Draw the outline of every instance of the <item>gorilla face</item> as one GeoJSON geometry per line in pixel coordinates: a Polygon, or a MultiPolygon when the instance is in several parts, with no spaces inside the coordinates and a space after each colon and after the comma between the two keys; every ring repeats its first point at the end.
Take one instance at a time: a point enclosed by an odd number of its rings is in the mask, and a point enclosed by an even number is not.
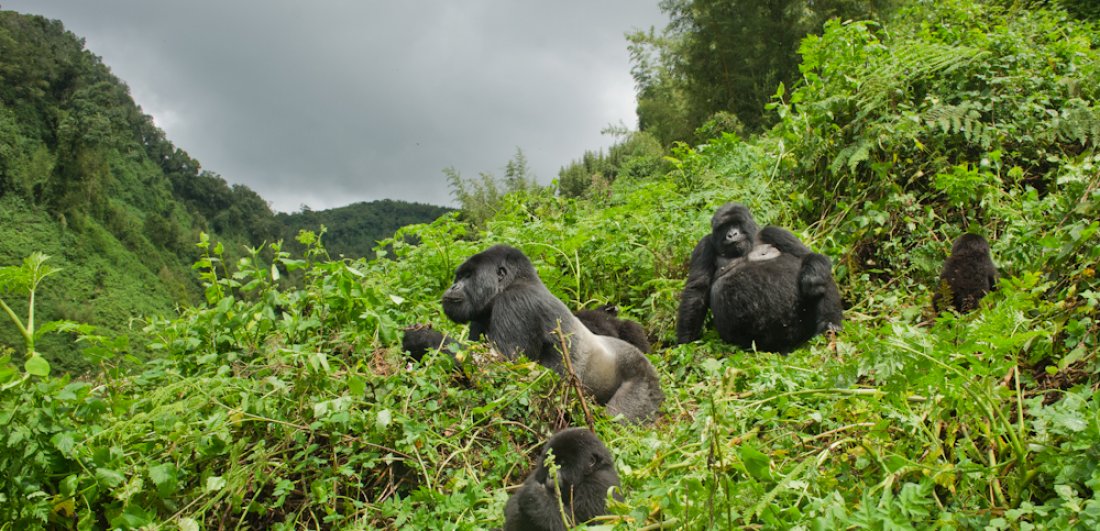
{"type": "MultiPolygon", "coordinates": [[[[511,253],[501,246],[495,246],[473,256],[457,269],[454,283],[443,293],[442,302],[444,311],[448,318],[458,323],[466,323],[476,319],[487,318],[491,311],[495,297],[514,281],[518,273],[522,271],[523,264],[511,253]]],[[[530,268],[534,269],[522,254],[520,255],[530,268]]]]}
{"type": "Polygon", "coordinates": [[[719,208],[712,218],[712,242],[720,257],[730,259],[744,256],[751,251],[754,245],[758,227],[747,208],[742,204],[729,203],[719,208]]]}

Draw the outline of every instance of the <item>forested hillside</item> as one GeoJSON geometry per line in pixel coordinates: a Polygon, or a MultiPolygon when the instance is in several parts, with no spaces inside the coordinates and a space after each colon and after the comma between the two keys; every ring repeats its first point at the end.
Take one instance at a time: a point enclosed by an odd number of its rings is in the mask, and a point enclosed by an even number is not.
{"type": "MultiPolygon", "coordinates": [[[[268,246],[228,268],[224,246],[203,240],[196,266],[204,287],[204,302],[146,326],[148,344],[129,345],[93,331],[75,330],[106,362],[107,371],[77,381],[51,371],[45,346],[19,364],[0,356],[0,520],[14,527],[468,529],[501,527],[506,500],[526,475],[542,441],[564,426],[584,426],[586,408],[595,415],[594,430],[611,450],[624,492],[598,524],[619,529],[1097,529],[1100,525],[1100,358],[1097,354],[1100,239],[1100,26],[1044,3],[948,0],[907,5],[876,22],[830,19],[798,45],[798,76],[772,90],[762,127],[718,128],[700,145],[675,144],[661,161],[646,147],[636,165],[616,157],[613,183],[595,174],[585,187],[584,160],[574,165],[572,191],[532,188],[502,196],[476,228],[454,214],[398,231],[385,258],[333,261],[308,232],[303,255],[268,246]],[[497,242],[516,246],[529,256],[548,288],[572,309],[611,301],[659,342],[650,355],[666,396],[658,421],[636,425],[619,423],[544,366],[507,362],[482,343],[467,348],[460,369],[445,355],[431,354],[414,364],[399,350],[402,327],[426,321],[456,337],[466,332],[442,314],[439,300],[463,260],[497,242]],[[688,257],[719,204],[746,203],[760,223],[787,226],[814,250],[829,256],[846,308],[834,349],[823,335],[786,356],[731,347],[710,331],[700,341],[671,345],[688,257]],[[974,312],[933,314],[929,304],[952,241],[967,231],[987,237],[1002,279],[974,312]],[[155,358],[125,370],[108,368],[136,348],[150,348],[155,358]]],[[[25,268],[1,270],[4,296],[18,317],[43,270],[33,260],[25,268]]],[[[45,291],[60,275],[49,275],[37,285],[45,291]]]]}
{"type": "MultiPolygon", "coordinates": [[[[367,207],[349,207],[338,212],[275,216],[264,199],[244,185],[231,185],[172,144],[131,98],[127,87],[60,22],[0,10],[0,265],[16,264],[32,251],[45,252],[64,273],[53,277],[38,296],[39,318],[89,322],[119,332],[131,327],[130,318],[172,314],[175,304],[197,302],[202,290],[189,266],[200,256],[195,244],[203,231],[223,242],[231,258],[241,255],[246,246],[257,246],[283,238],[291,241],[299,228],[319,229],[319,222],[332,221],[327,241],[333,251],[357,257],[371,256],[377,240],[388,238],[402,224],[426,222],[438,217],[445,209],[398,202],[383,202],[367,207]]],[[[47,337],[60,367],[82,371],[87,365],[77,354],[75,345],[62,337],[47,337]]],[[[20,337],[11,327],[0,327],[0,345],[18,345],[20,337]]]]}
{"type": "Polygon", "coordinates": [[[286,242],[287,250],[300,254],[306,249],[295,240],[301,230],[319,231],[323,225],[326,229],[323,237],[324,247],[332,257],[373,258],[375,246],[381,241],[392,237],[395,231],[404,226],[432,221],[453,209],[431,205],[390,200],[369,201],[331,209],[316,211],[306,209],[292,214],[279,213],[275,216],[282,228],[281,238],[286,242]]]}

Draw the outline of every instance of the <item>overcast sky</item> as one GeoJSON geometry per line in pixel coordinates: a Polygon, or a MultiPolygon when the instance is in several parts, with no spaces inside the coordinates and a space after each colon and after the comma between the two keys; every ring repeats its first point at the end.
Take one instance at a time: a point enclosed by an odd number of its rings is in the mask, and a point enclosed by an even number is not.
{"type": "Polygon", "coordinates": [[[621,123],[636,129],[635,101],[625,34],[635,29],[662,28],[667,21],[654,0],[615,0],[538,2],[525,0],[383,1],[190,0],[178,2],[141,0],[0,0],[2,8],[61,20],[128,85],[135,100],[177,146],[229,182],[245,184],[267,199],[275,210],[293,212],[306,205],[315,210],[386,198],[441,204],[453,204],[442,168],[453,166],[467,179],[486,171],[501,177],[505,165],[521,147],[540,183],[549,183],[562,167],[585,152],[610,145],[615,139],[599,133],[607,125],[621,123]]]}

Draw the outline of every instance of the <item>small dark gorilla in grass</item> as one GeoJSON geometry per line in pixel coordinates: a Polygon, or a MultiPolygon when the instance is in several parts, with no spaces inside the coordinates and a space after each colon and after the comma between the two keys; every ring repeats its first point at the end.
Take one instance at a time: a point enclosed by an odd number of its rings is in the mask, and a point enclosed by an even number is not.
{"type": "Polygon", "coordinates": [[[996,267],[991,258],[990,248],[986,239],[981,236],[967,233],[960,236],[953,244],[950,256],[945,260],[938,287],[933,296],[933,307],[937,313],[944,311],[951,307],[962,313],[969,312],[976,309],[981,299],[989,292],[995,290],[999,275],[996,267]]]}
{"type": "Polygon", "coordinates": [[[620,338],[635,346],[644,353],[650,353],[651,347],[644,329],[639,323],[624,319],[618,318],[618,308],[613,305],[606,305],[595,309],[581,310],[573,313],[593,334],[620,338]]]}
{"type": "Polygon", "coordinates": [[[504,245],[497,245],[473,256],[458,267],[453,284],[447,289],[442,298],[444,313],[456,323],[469,323],[470,339],[476,341],[485,335],[496,350],[509,359],[524,355],[564,376],[566,369],[563,359],[562,336],[574,371],[580,382],[611,415],[622,414],[627,420],[640,421],[653,418],[664,398],[655,369],[644,355],[634,346],[620,339],[592,333],[544,286],[529,259],[520,250],[504,245]]]}
{"type": "Polygon", "coordinates": [[[402,347],[404,351],[408,352],[413,359],[419,362],[427,351],[438,349],[450,355],[453,360],[460,343],[435,329],[429,324],[416,324],[405,329],[402,341],[402,347]]]}
{"type": "MultiPolygon", "coordinates": [[[[535,468],[515,494],[509,498],[505,510],[505,531],[532,530],[566,530],[566,524],[562,518],[563,509],[570,527],[605,514],[608,489],[621,485],[610,451],[593,433],[584,428],[570,428],[554,434],[545,445],[537,461],[535,468]],[[552,451],[554,464],[559,467],[556,485],[546,460],[552,451]]],[[[621,500],[617,487],[612,495],[621,500]]]]}
{"type": "Polygon", "coordinates": [[[715,325],[722,340],[746,349],[756,346],[758,350],[788,353],[819,333],[840,330],[842,317],[842,304],[831,270],[831,263],[827,257],[813,252],[787,230],[772,225],[759,230],[748,209],[741,204],[729,203],[719,208],[711,219],[712,233],[701,239],[692,253],[688,278],[681,297],[677,323],[677,343],[686,343],[699,338],[708,309],[712,312],[715,325]]]}

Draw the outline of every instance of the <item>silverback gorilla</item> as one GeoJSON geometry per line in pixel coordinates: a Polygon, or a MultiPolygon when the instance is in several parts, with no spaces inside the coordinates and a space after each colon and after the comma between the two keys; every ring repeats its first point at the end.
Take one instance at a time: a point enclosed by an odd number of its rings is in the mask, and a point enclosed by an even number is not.
{"type": "Polygon", "coordinates": [[[950,305],[960,312],[969,312],[975,309],[982,298],[989,292],[994,290],[998,277],[998,271],[991,258],[989,244],[982,236],[967,233],[962,235],[953,243],[951,254],[944,264],[938,287],[933,296],[933,307],[937,313],[944,311],[950,305]]]}
{"type": "Polygon", "coordinates": [[[741,204],[729,203],[718,208],[711,220],[712,232],[700,240],[692,253],[688,277],[681,298],[677,323],[677,343],[684,343],[699,339],[707,309],[711,310],[720,337],[726,342],[748,349],[755,345],[758,350],[788,353],[819,333],[841,329],[842,305],[828,258],[813,252],[787,230],[772,225],[759,230],[748,209],[741,204]]]}
{"type": "Polygon", "coordinates": [[[563,375],[565,371],[562,355],[562,341],[558,333],[559,328],[564,337],[572,368],[579,380],[612,415],[622,414],[627,420],[638,421],[653,418],[664,397],[654,367],[636,347],[620,339],[592,333],[544,286],[531,262],[520,250],[504,245],[497,245],[471,257],[456,270],[454,283],[446,290],[442,298],[444,313],[456,323],[469,323],[471,341],[486,336],[495,349],[511,360],[523,355],[563,375]]]}
{"type": "MultiPolygon", "coordinates": [[[[571,428],[555,433],[546,444],[537,460],[535,468],[515,494],[509,498],[505,510],[505,531],[534,530],[566,530],[566,525],[561,516],[562,511],[568,517],[570,527],[606,513],[606,499],[609,488],[620,484],[611,453],[593,433],[583,428],[571,428]],[[557,485],[550,474],[546,461],[549,452],[554,456],[553,461],[559,467],[557,485]],[[557,502],[560,494],[561,508],[557,502]]],[[[622,499],[616,488],[615,498],[622,499]]]]}

